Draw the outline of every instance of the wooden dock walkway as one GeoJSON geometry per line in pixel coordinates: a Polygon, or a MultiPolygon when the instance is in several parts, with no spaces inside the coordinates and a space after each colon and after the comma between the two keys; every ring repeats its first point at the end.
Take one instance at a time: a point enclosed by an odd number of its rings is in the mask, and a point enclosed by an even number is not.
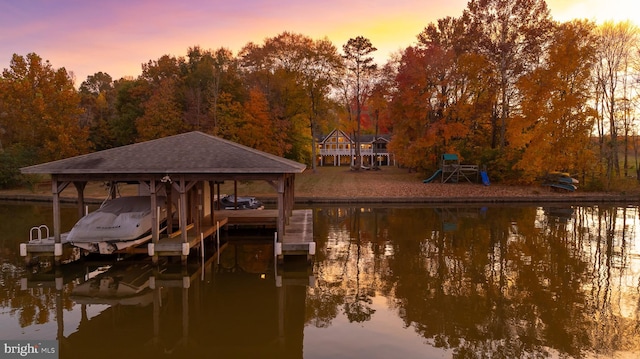
{"type": "MultiPolygon", "coordinates": [[[[274,249],[275,254],[278,258],[278,260],[282,260],[284,256],[295,255],[306,255],[309,261],[315,256],[315,242],[313,238],[313,211],[310,209],[293,210],[288,222],[285,226],[285,232],[284,236],[279,236],[274,249]]],[[[278,210],[220,210],[216,212],[216,217],[225,218],[227,226],[260,226],[268,228],[277,228],[278,210]]]]}
{"type": "Polygon", "coordinates": [[[307,255],[309,261],[315,254],[315,242],[313,236],[313,213],[311,209],[304,210],[294,210],[289,222],[285,228],[286,232],[282,239],[281,238],[282,248],[281,255],[285,256],[290,255],[307,255]]]}
{"type": "MultiPolygon", "coordinates": [[[[179,231],[172,233],[170,237],[161,238],[158,243],[154,245],[150,244],[148,249],[149,255],[166,256],[185,256],[189,254],[191,248],[200,246],[201,237],[207,238],[215,234],[219,222],[220,228],[232,226],[243,227],[251,227],[256,226],[275,229],[277,226],[278,210],[219,210],[215,212],[215,225],[203,225],[199,234],[192,226],[188,229],[187,242],[183,241],[179,231]]],[[[278,260],[282,260],[284,256],[293,255],[306,255],[310,261],[315,254],[315,242],[313,238],[313,213],[311,209],[304,210],[294,210],[285,229],[285,235],[279,238],[274,250],[278,260]]]]}

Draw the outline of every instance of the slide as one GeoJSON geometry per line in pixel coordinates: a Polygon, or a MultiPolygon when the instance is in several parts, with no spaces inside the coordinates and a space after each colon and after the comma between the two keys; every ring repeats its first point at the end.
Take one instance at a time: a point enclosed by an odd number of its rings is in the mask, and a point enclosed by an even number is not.
{"type": "Polygon", "coordinates": [[[429,183],[435,179],[442,171],[441,169],[438,169],[430,178],[423,180],[423,183],[429,183]]]}
{"type": "Polygon", "coordinates": [[[490,183],[487,172],[485,171],[480,171],[481,178],[482,182],[485,186],[489,186],[490,184],[490,183]]]}

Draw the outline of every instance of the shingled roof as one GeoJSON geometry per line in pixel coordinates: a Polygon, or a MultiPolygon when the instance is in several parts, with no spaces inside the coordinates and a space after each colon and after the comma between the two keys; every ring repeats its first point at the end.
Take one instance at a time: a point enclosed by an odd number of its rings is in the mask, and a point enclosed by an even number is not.
{"type": "Polygon", "coordinates": [[[57,174],[61,175],[84,174],[266,174],[301,173],[307,167],[300,163],[260,151],[226,140],[196,131],[144,142],[138,143],[65,159],[22,168],[22,174],[57,174]]]}

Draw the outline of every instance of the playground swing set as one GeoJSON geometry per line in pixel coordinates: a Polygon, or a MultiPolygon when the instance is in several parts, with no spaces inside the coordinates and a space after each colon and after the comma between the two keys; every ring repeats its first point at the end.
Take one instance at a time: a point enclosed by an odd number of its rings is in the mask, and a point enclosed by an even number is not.
{"type": "Polygon", "coordinates": [[[479,175],[483,184],[487,186],[490,184],[486,170],[479,170],[478,165],[470,165],[460,164],[459,158],[457,154],[443,154],[441,160],[441,168],[436,171],[432,176],[424,180],[423,183],[429,183],[435,180],[439,176],[441,176],[441,182],[446,183],[450,182],[457,183],[462,179],[466,179],[469,183],[473,183],[472,179],[475,175],[475,182],[478,182],[478,177],[479,175]]]}

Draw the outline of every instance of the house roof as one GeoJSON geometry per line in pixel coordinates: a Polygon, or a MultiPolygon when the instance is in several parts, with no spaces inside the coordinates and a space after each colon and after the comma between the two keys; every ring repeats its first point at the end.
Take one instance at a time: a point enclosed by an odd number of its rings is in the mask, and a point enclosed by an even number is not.
{"type": "Polygon", "coordinates": [[[324,135],[320,135],[319,142],[324,142],[330,138],[331,137],[340,136],[340,135],[346,138],[350,141],[352,141],[351,140],[348,134],[342,130],[338,129],[334,129],[328,134],[324,135]]]}
{"type": "MultiPolygon", "coordinates": [[[[385,142],[389,142],[391,137],[389,134],[380,134],[376,136],[372,134],[363,134],[358,137],[361,143],[385,142]]],[[[333,129],[328,135],[320,136],[319,142],[321,143],[327,141],[330,137],[334,137],[337,132],[346,138],[351,142],[354,142],[351,138],[347,133],[343,131],[338,129],[333,129]]]]}
{"type": "Polygon", "coordinates": [[[386,134],[376,136],[372,134],[365,134],[360,136],[359,135],[360,142],[363,143],[384,142],[389,142],[390,138],[390,135],[386,134]]]}
{"type": "Polygon", "coordinates": [[[301,173],[307,167],[303,164],[241,145],[218,137],[196,131],[110,149],[65,159],[22,168],[22,174],[56,174],[60,175],[97,174],[105,175],[114,174],[268,174],[301,173]]]}

